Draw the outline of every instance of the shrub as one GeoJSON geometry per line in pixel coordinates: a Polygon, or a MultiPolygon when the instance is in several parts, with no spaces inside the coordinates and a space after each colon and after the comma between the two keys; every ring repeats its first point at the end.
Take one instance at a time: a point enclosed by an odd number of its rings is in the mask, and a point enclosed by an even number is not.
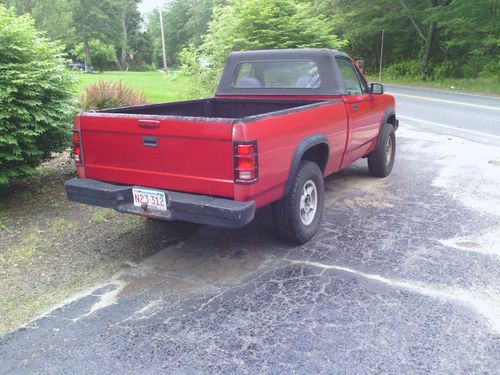
{"type": "Polygon", "coordinates": [[[122,81],[115,81],[101,80],[96,83],[89,85],[84,91],[80,98],[81,107],[85,110],[94,110],[146,104],[146,100],[143,92],[136,91],[130,87],[123,84],[122,81]]]}
{"type": "Polygon", "coordinates": [[[486,62],[483,66],[481,71],[479,75],[482,78],[495,78],[498,80],[500,69],[500,60],[495,60],[497,61],[492,61],[486,62]]]}
{"type": "Polygon", "coordinates": [[[411,60],[403,62],[395,63],[386,68],[383,75],[387,78],[397,79],[400,78],[419,79],[420,76],[421,62],[414,60],[411,60]]]}
{"type": "MultiPolygon", "coordinates": [[[[94,39],[89,42],[90,57],[90,61],[85,62],[89,65],[94,65],[101,72],[108,66],[113,63],[116,59],[116,55],[115,50],[113,45],[108,45],[104,43],[97,39],[94,39]]],[[[83,43],[79,43],[74,49],[72,54],[76,55],[80,60],[85,61],[85,52],[83,43]]]]}
{"type": "Polygon", "coordinates": [[[432,78],[435,79],[440,80],[454,78],[458,76],[460,76],[460,72],[455,63],[454,63],[450,61],[446,61],[441,63],[434,66],[432,72],[432,78]]]}
{"type": "Polygon", "coordinates": [[[182,50],[179,55],[181,66],[180,71],[181,75],[192,77],[193,84],[185,88],[183,94],[191,98],[208,97],[212,96],[220,78],[220,70],[213,67],[202,64],[203,58],[199,56],[199,52],[194,46],[190,45],[182,50]]]}
{"type": "Polygon", "coordinates": [[[154,67],[150,64],[148,64],[144,62],[139,62],[131,65],[129,69],[130,71],[141,72],[147,72],[154,71],[154,67]]]}
{"type": "Polygon", "coordinates": [[[75,110],[72,91],[74,83],[73,75],[66,70],[60,46],[48,40],[35,30],[32,19],[28,16],[16,17],[13,11],[0,6],[0,185],[5,185],[16,177],[32,173],[41,162],[50,157],[51,153],[61,151],[69,144],[69,127],[75,110]]]}

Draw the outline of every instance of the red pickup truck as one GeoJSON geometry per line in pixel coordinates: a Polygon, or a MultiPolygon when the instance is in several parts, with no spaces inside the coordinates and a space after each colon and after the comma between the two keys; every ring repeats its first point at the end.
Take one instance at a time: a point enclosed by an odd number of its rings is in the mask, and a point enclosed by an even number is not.
{"type": "Polygon", "coordinates": [[[73,134],[73,147],[78,177],[68,180],[64,186],[71,201],[112,208],[120,212],[146,216],[167,221],[180,220],[232,228],[241,227],[252,221],[257,208],[271,204],[276,231],[281,238],[289,242],[301,244],[311,239],[319,230],[324,204],[324,186],[323,177],[339,171],[359,158],[367,157],[369,171],[372,176],[385,177],[391,172],[395,154],[395,131],[398,127],[394,98],[385,94],[382,84],[374,83],[369,85],[352,59],[344,53],[326,49],[291,49],[236,52],[229,54],[216,94],[214,98],[112,109],[80,113],[75,120],[73,134]]]}

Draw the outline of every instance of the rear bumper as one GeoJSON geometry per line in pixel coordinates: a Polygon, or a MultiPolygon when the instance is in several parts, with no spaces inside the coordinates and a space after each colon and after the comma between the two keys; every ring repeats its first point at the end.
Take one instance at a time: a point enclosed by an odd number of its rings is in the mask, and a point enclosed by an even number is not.
{"type": "Polygon", "coordinates": [[[221,198],[155,189],[162,191],[166,194],[168,202],[166,211],[145,210],[133,204],[132,190],[135,186],[112,184],[90,179],[73,178],[65,182],[65,188],[68,199],[75,202],[114,209],[120,212],[150,217],[162,220],[171,221],[178,220],[230,228],[240,228],[253,220],[255,212],[255,201],[239,202],[221,198]]]}

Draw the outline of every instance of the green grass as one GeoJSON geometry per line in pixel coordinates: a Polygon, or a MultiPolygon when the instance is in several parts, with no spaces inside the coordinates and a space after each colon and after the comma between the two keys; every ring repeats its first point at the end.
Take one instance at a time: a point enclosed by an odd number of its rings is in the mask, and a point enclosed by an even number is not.
{"type": "MultiPolygon", "coordinates": [[[[166,76],[158,72],[127,72],[112,71],[108,72],[87,74],[77,74],[78,84],[77,89],[79,94],[87,85],[102,80],[106,80],[121,81],[125,84],[130,86],[136,90],[143,91],[147,100],[152,103],[161,102],[167,102],[191,99],[192,96],[190,88],[194,85],[192,78],[176,73],[172,73],[166,76]]],[[[427,87],[455,91],[460,91],[500,96],[500,79],[454,79],[435,81],[423,81],[415,79],[391,79],[382,77],[382,82],[389,84],[397,84],[418,87],[427,87]]],[[[373,82],[378,82],[378,75],[368,75],[367,78],[373,82]]]]}
{"type": "Polygon", "coordinates": [[[110,72],[84,74],[74,73],[77,75],[78,83],[77,89],[79,94],[87,86],[100,80],[107,80],[120,81],[136,90],[143,91],[145,96],[148,101],[153,103],[158,102],[165,102],[188,99],[190,95],[188,90],[193,83],[190,78],[177,73],[172,73],[166,76],[158,72],[125,72],[114,71],[110,72]]]}
{"type": "MultiPolygon", "coordinates": [[[[500,79],[496,78],[492,78],[488,79],[484,78],[464,79],[450,79],[434,81],[424,81],[417,79],[400,78],[398,79],[385,78],[382,74],[382,81],[383,83],[416,87],[426,87],[446,90],[455,91],[460,91],[473,93],[493,95],[500,96],[500,79]]],[[[379,80],[378,75],[368,75],[367,79],[372,82],[378,82],[379,80]]]]}

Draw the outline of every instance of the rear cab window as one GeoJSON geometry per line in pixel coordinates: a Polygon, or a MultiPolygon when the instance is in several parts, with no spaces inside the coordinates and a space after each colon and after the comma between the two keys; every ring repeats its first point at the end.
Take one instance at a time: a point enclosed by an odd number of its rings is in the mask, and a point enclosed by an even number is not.
{"type": "Polygon", "coordinates": [[[254,88],[317,88],[321,87],[321,81],[317,64],[313,61],[289,61],[271,61],[249,62],[242,62],[236,65],[231,82],[232,87],[249,89],[254,88]]]}

